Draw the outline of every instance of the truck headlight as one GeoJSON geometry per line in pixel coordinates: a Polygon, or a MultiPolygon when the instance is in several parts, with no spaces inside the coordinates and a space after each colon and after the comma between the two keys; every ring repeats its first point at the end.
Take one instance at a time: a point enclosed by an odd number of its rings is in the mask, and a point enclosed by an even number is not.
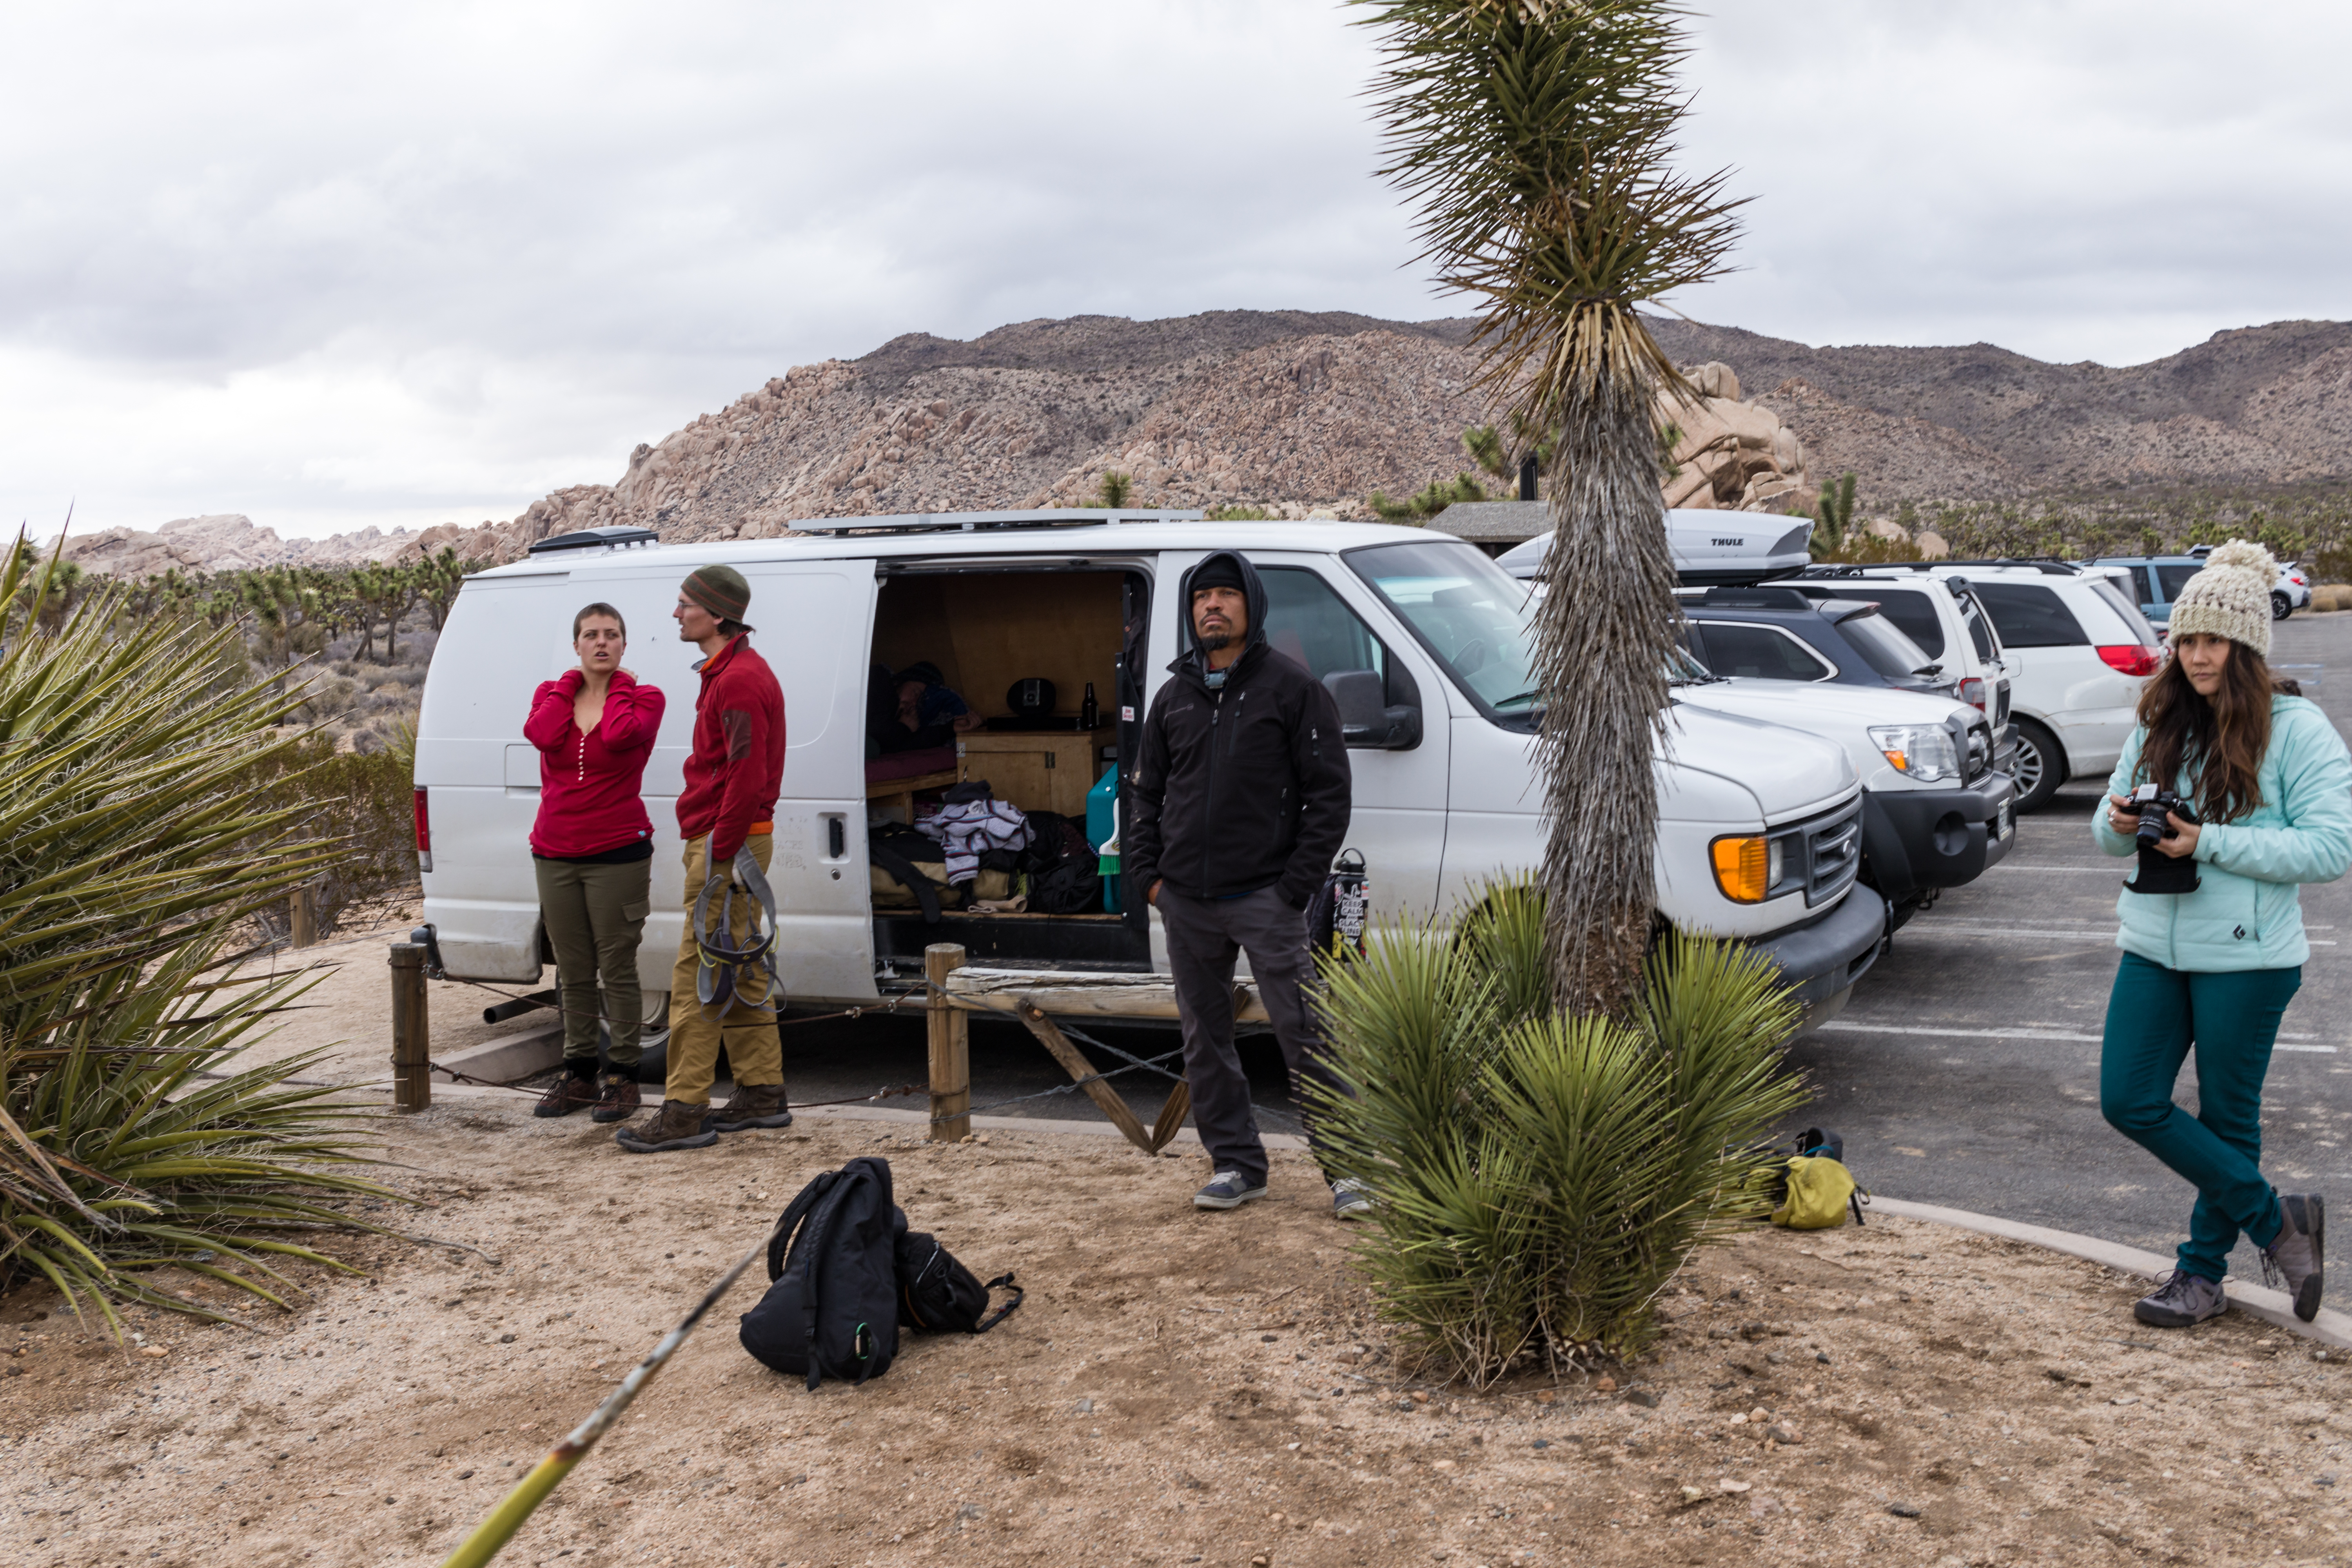
{"type": "Polygon", "coordinates": [[[1927,784],[1959,777],[1958,752],[1949,731],[1940,726],[1903,725],[1869,728],[1872,741],[1892,766],[1907,776],[1927,784]]]}
{"type": "Polygon", "coordinates": [[[1781,881],[1784,869],[1784,847],[1780,839],[1757,835],[1727,837],[1715,839],[1709,847],[1716,883],[1727,900],[1742,903],[1761,903],[1781,881]]]}

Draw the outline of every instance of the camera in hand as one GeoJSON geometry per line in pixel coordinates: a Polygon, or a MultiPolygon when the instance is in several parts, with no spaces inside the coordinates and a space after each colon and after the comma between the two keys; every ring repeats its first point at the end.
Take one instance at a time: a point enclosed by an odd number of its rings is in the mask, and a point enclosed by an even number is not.
{"type": "Polygon", "coordinates": [[[2163,840],[2179,837],[2168,819],[2172,814],[2191,824],[2199,821],[2193,804],[2167,790],[2150,783],[2137,787],[2131,797],[2137,816],[2136,837],[2138,863],[2136,879],[2124,882],[2126,889],[2141,893],[2181,894],[2196,890],[2201,883],[2192,858],[2167,856],[2158,847],[2163,840]]]}

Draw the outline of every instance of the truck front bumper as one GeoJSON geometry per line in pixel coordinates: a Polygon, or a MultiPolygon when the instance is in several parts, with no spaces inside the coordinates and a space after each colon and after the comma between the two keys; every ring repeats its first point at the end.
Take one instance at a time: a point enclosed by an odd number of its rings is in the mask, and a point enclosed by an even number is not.
{"type": "Polygon", "coordinates": [[[1807,925],[1748,943],[1778,966],[1783,983],[1791,987],[1791,998],[1806,1009],[1809,1024],[1826,1016],[1843,1004],[1843,994],[1874,963],[1889,931],[1886,901],[1871,888],[1856,884],[1836,909],[1807,925]]]}
{"type": "Polygon", "coordinates": [[[1991,770],[1971,786],[1945,790],[1865,790],[1863,837],[1864,878],[1890,900],[1899,903],[1919,892],[1965,885],[2004,858],[2015,841],[2013,779],[2008,774],[1991,770]]]}

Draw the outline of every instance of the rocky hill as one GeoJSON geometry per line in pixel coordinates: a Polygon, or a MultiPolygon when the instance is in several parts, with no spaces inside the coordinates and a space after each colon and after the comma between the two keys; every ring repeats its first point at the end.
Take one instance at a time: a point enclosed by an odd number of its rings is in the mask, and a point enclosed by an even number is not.
{"type": "MultiPolygon", "coordinates": [[[[70,552],[100,570],[398,559],[456,545],[465,555],[509,560],[534,540],[577,527],[636,523],[679,541],[776,535],[798,518],[1088,503],[1108,470],[1132,476],[1134,506],[1255,505],[1358,514],[1371,490],[1405,495],[1466,467],[1460,431],[1491,417],[1461,320],[1401,323],[1339,312],[1223,311],[1157,321],[1091,316],[1014,323],[965,342],[916,332],[856,359],[798,367],[630,455],[617,481],[558,489],[508,522],[284,542],[240,517],[183,519],[152,534],[118,530],[71,543],[70,552]]],[[[1677,363],[1701,368],[1710,397],[1687,411],[1683,503],[1781,509],[1802,500],[1808,484],[1853,468],[1869,502],[2000,500],[2108,488],[2268,485],[2352,480],[2352,323],[2298,321],[2222,332],[2187,351],[2138,367],[2048,364],[1998,348],[1813,347],[1734,329],[1658,318],[1652,329],[1677,363]]]]}

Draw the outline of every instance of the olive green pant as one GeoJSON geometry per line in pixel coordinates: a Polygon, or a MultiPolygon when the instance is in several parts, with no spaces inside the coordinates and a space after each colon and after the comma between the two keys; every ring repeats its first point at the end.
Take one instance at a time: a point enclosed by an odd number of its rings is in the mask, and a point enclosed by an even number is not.
{"type": "Polygon", "coordinates": [[[649,913],[650,859],[607,865],[534,858],[541,910],[556,964],[562,1011],[565,1063],[593,1069],[598,1058],[600,1014],[609,1024],[608,1060],[617,1070],[635,1068],[641,1052],[642,997],[637,955],[645,922],[649,913]]]}
{"type": "MultiPolygon", "coordinates": [[[[741,1087],[782,1085],[783,1078],[776,1011],[771,1006],[752,1006],[739,999],[719,1017],[699,1004],[698,989],[700,963],[693,926],[696,900],[711,871],[708,862],[709,838],[707,835],[688,840],[684,847],[686,924],[673,973],[665,1099],[697,1105],[708,1104],[719,1054],[723,1044],[735,1082],[741,1087]]],[[[748,893],[738,891],[730,905],[730,935],[738,945],[748,942],[760,906],[748,893]]],[[[746,846],[763,872],[770,864],[772,836],[759,833],[746,839],[746,846]]],[[[766,981],[763,966],[746,965],[740,976],[756,989],[766,981]]]]}

